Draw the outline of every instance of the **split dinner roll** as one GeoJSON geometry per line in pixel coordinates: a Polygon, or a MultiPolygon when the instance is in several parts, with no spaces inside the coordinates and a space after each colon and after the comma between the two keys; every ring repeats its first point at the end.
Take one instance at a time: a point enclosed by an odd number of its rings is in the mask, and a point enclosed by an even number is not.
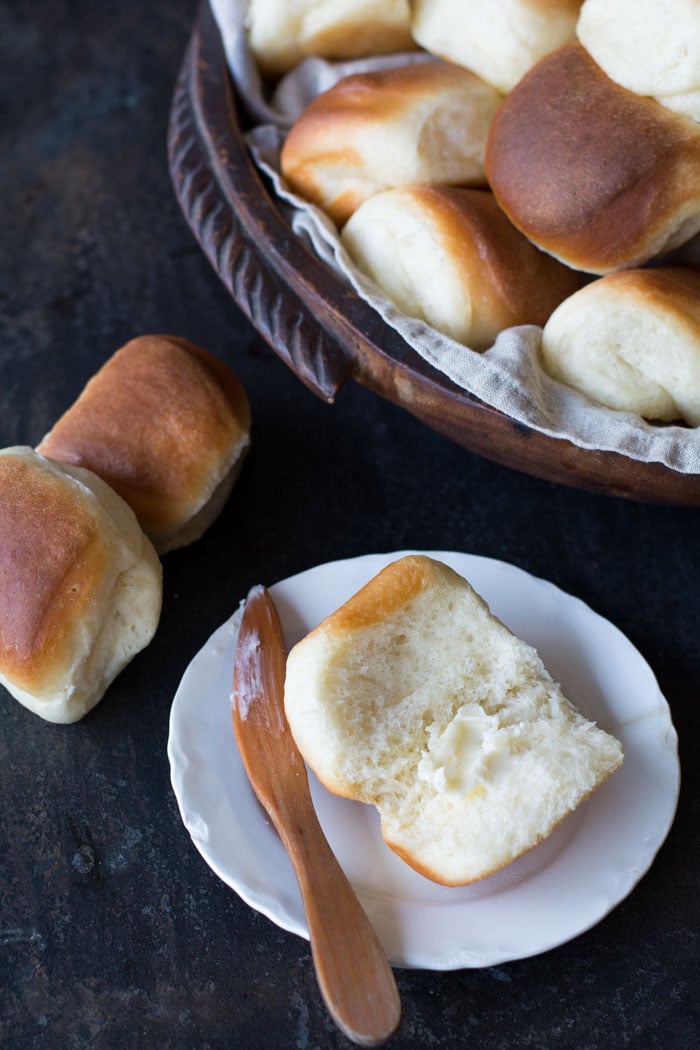
{"type": "Polygon", "coordinates": [[[38,451],[49,458],[90,468],[120,494],[133,509],[142,527],[160,554],[198,539],[220,513],[240,471],[250,440],[250,412],[247,398],[239,381],[225,364],[206,351],[186,341],[169,336],[153,335],[136,338],[117,351],[88,383],[77,400],[38,445],[38,451]]]}
{"type": "Polygon", "coordinates": [[[490,185],[499,203],[514,224],[539,247],[575,268],[597,274],[639,266],[689,240],[700,228],[700,128],[685,118],[670,112],[652,99],[643,98],[612,82],[578,43],[565,46],[543,59],[505,99],[492,125],[487,146],[486,164],[490,185]]]}
{"type": "Polygon", "coordinates": [[[346,77],[313,100],[294,124],[281,151],[281,170],[291,190],[320,207],[341,227],[362,202],[376,193],[397,186],[438,184],[459,185],[485,185],[484,152],[489,127],[500,102],[500,95],[470,72],[436,60],[388,70],[346,77]]]}
{"type": "Polygon", "coordinates": [[[651,421],[684,421],[692,426],[700,426],[700,271],[671,266],[613,273],[590,284],[562,303],[550,318],[542,334],[542,364],[553,377],[613,409],[635,412],[651,421]]]}
{"type": "Polygon", "coordinates": [[[668,108],[700,121],[700,4],[695,0],[612,0],[584,0],[577,26],[578,39],[606,74],[617,83],[640,95],[654,97],[668,108]]]}
{"type": "Polygon", "coordinates": [[[317,56],[329,59],[347,59],[413,49],[415,45],[410,32],[410,9],[408,0],[249,0],[246,22],[250,49],[261,71],[273,76],[285,73],[307,56],[317,56]]]}
{"type": "Polygon", "coordinates": [[[573,40],[582,0],[415,0],[412,27],[414,39],[428,51],[473,71],[504,94],[508,93],[525,74],[544,55],[565,43],[573,40]]]}
{"type": "Polygon", "coordinates": [[[342,230],[342,239],[354,261],[406,315],[423,319],[442,333],[474,349],[483,350],[491,346],[500,331],[513,325],[528,324],[543,325],[555,307],[580,286],[581,276],[538,250],[511,224],[488,191],[441,187],[413,187],[386,191],[371,198],[360,206],[342,230]]]}
{"type": "Polygon", "coordinates": [[[142,531],[131,509],[114,491],[90,471],[53,462],[22,446],[0,450],[0,681],[19,702],[51,723],[71,723],[77,721],[99,702],[108,686],[122,669],[153,638],[159,619],[162,593],[161,565],[153,547],[142,531]]]}
{"type": "Polygon", "coordinates": [[[466,885],[501,868],[538,843],[622,763],[620,743],[582,717],[562,695],[534,650],[511,634],[465,580],[447,566],[425,556],[407,556],[392,563],[295,646],[288,656],[284,703],[290,726],[303,756],[325,786],[335,794],[375,805],[380,812],[382,833],[388,845],[417,871],[444,885],[466,885]]]}

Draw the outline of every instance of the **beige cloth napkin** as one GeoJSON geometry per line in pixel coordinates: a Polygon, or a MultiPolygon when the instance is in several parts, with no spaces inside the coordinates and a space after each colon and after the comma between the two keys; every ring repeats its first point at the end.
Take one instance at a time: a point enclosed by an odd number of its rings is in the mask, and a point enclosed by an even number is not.
{"type": "Polygon", "coordinates": [[[328,217],[288,191],[279,171],[279,152],[287,128],[314,96],[347,74],[432,59],[420,53],[336,63],[313,58],[305,60],[280,82],[271,98],[264,95],[262,83],[247,47],[245,29],[245,0],[209,0],[222,36],[227,60],[238,91],[257,124],[246,137],[256,164],[269,175],[295,234],[307,240],[322,259],[350,282],[355,290],[396,330],[422,358],[465,390],[519,422],[548,435],[568,440],[582,448],[617,452],[642,462],[659,462],[681,473],[700,473],[700,428],[651,425],[635,414],[610,410],[552,379],[542,368],[539,351],[542,330],[535,326],[519,326],[502,331],[492,347],[480,354],[440,333],[423,322],[403,314],[353,265],[328,217]]]}

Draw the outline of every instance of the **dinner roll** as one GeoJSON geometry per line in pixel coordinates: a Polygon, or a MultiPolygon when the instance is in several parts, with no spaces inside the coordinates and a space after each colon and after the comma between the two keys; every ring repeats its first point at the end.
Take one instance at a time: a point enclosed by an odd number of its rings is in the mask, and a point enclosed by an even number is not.
{"type": "Polygon", "coordinates": [[[505,99],[492,125],[487,148],[487,173],[498,202],[517,227],[536,244],[573,267],[597,274],[638,266],[690,239],[700,228],[700,128],[648,98],[642,98],[611,81],[579,43],[567,45],[544,58],[505,99]]]}
{"type": "Polygon", "coordinates": [[[279,75],[287,71],[307,56],[317,56],[329,59],[348,59],[415,48],[410,31],[410,9],[408,0],[291,0],[250,0],[246,19],[249,45],[258,67],[267,75],[279,75]]]}
{"type": "Polygon", "coordinates": [[[447,566],[428,557],[411,555],[393,562],[296,645],[288,656],[284,702],[290,727],[303,756],[324,785],[333,793],[378,806],[383,836],[390,847],[421,874],[446,885],[467,884],[496,871],[539,842],[622,763],[620,743],[580,715],[564,697],[534,650],[511,634],[465,580],[447,566]]]}
{"type": "Polygon", "coordinates": [[[414,39],[428,51],[470,69],[505,95],[540,58],[560,45],[575,39],[575,31],[581,0],[415,0],[412,27],[414,39]]]}
{"type": "Polygon", "coordinates": [[[151,641],[159,621],[162,588],[160,561],[129,507],[111,488],[88,470],[52,462],[26,447],[11,447],[0,452],[0,681],[19,702],[51,723],[75,723],[99,702],[108,686],[129,661],[151,641]]]}
{"type": "Polygon", "coordinates": [[[104,479],[129,503],[160,554],[198,539],[220,513],[238,475],[249,445],[250,413],[245,391],[227,366],[208,352],[181,339],[153,334],[134,339],[114,354],[89,382],[77,400],[39,444],[38,451],[54,459],[87,467],[104,479]]]}
{"type": "Polygon", "coordinates": [[[325,210],[340,227],[363,200],[384,189],[408,185],[446,184],[461,185],[485,185],[484,150],[489,127],[501,97],[476,76],[455,66],[437,61],[408,65],[396,69],[346,77],[312,101],[293,126],[281,152],[281,171],[293,191],[325,210]]]}
{"type": "Polygon", "coordinates": [[[632,91],[644,96],[652,96],[669,108],[700,121],[700,4],[695,0],[620,0],[587,0],[582,6],[577,27],[577,36],[588,52],[611,79],[632,91]]]}
{"type": "Polygon", "coordinates": [[[580,286],[581,276],[535,248],[508,220],[489,191],[442,187],[409,187],[379,193],[363,203],[344,227],[342,239],[354,261],[404,313],[424,320],[443,333],[479,351],[491,346],[500,331],[513,325],[528,324],[543,325],[557,304],[580,286]]]}
{"type": "Polygon", "coordinates": [[[700,271],[677,267],[661,267],[615,273],[591,283],[561,304],[551,317],[543,331],[542,352],[543,365],[552,376],[611,408],[633,412],[653,421],[684,421],[693,426],[700,426],[700,271]]]}

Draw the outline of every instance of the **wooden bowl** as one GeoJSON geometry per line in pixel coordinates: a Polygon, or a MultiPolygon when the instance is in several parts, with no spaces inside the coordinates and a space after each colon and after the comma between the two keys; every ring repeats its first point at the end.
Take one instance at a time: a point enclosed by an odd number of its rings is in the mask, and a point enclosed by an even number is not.
{"type": "Polygon", "coordinates": [[[700,506],[700,475],[678,473],[661,464],[640,462],[614,452],[581,449],[567,440],[547,436],[518,422],[471,396],[429,365],[340,278],[293,234],[251,159],[243,139],[241,109],[228,70],[220,35],[207,2],[200,9],[178,79],[170,115],[168,143],[171,178],[183,213],[210,262],[240,308],[283,361],[321,398],[332,403],[343,383],[352,379],[409,411],[428,426],[471,451],[531,475],[575,487],[652,502],[700,506]]]}

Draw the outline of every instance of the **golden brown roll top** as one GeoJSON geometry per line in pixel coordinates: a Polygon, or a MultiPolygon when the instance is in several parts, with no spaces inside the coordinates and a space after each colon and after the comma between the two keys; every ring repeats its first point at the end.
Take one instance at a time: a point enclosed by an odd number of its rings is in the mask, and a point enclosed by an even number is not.
{"type": "Polygon", "coordinates": [[[544,329],[542,344],[543,365],[552,376],[610,408],[633,412],[653,421],[684,421],[692,426],[700,426],[700,270],[676,267],[658,267],[614,273],[591,283],[568,299],[555,311],[544,329]]]}
{"type": "Polygon", "coordinates": [[[556,306],[580,286],[581,276],[537,249],[510,223],[489,191],[442,187],[413,187],[387,191],[368,200],[355,212],[343,230],[342,239],[354,261],[405,314],[425,320],[439,331],[479,351],[488,348],[502,329],[521,324],[543,325],[556,306]]]}
{"type": "Polygon", "coordinates": [[[428,51],[471,70],[505,95],[542,56],[574,38],[581,0],[414,0],[412,30],[415,40],[428,51]]]}
{"type": "Polygon", "coordinates": [[[500,102],[500,95],[473,74],[446,63],[436,61],[410,65],[392,70],[347,77],[313,100],[291,129],[281,153],[281,170],[292,191],[325,210],[340,227],[363,200],[384,189],[409,185],[485,185],[484,152],[489,127],[500,102]]]}
{"type": "Polygon", "coordinates": [[[579,43],[563,47],[542,60],[505,99],[491,127],[486,156],[487,175],[497,200],[512,222],[538,246],[575,268],[599,274],[637,266],[690,239],[700,228],[700,129],[686,119],[613,83],[597,66],[579,43]]]}
{"type": "Polygon", "coordinates": [[[133,509],[142,527],[161,553],[197,539],[220,512],[238,474],[249,445],[250,413],[246,394],[231,370],[214,356],[188,342],[168,336],[144,336],[127,343],[91,379],[75,403],[48,433],[37,449],[45,456],[91,469],[117,491],[133,509]]]}
{"type": "Polygon", "coordinates": [[[127,504],[94,474],[82,469],[55,463],[22,446],[0,451],[0,682],[24,705],[50,722],[75,722],[99,701],[109,684],[130,659],[150,641],[157,627],[161,604],[161,569],[158,557],[127,504]]]}
{"type": "Polygon", "coordinates": [[[308,56],[317,56],[329,59],[348,59],[415,48],[410,31],[410,0],[293,0],[249,0],[246,22],[250,49],[261,71],[268,75],[280,75],[308,56]]]}

